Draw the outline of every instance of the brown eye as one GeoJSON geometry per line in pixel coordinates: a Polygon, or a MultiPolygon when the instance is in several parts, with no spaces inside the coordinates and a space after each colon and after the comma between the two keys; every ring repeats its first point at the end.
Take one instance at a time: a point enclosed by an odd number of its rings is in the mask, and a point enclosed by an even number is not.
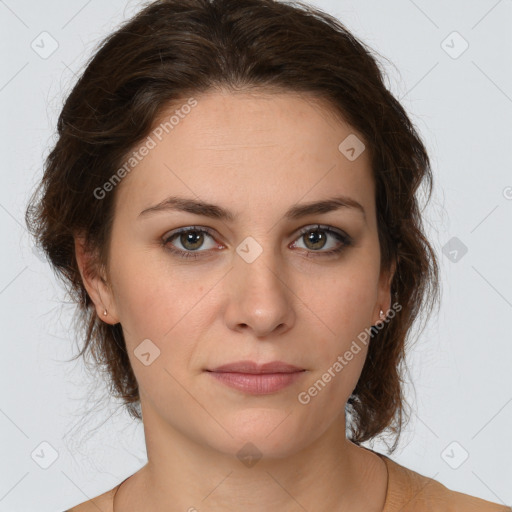
{"type": "Polygon", "coordinates": [[[179,240],[183,247],[188,250],[196,250],[200,248],[204,242],[204,234],[198,231],[190,231],[176,235],[179,236],[179,240]]]}
{"type": "MultiPolygon", "coordinates": [[[[341,231],[335,230],[327,226],[319,226],[308,227],[301,230],[298,240],[303,240],[305,245],[304,249],[314,253],[317,252],[321,255],[329,255],[341,252],[346,247],[351,245],[352,241],[350,237],[341,231]],[[322,249],[328,249],[323,251],[322,249]]],[[[297,242],[293,244],[296,246],[297,242]]]]}
{"type": "Polygon", "coordinates": [[[310,231],[303,236],[303,240],[306,242],[306,246],[310,249],[316,250],[321,249],[326,245],[327,240],[328,236],[320,230],[313,230],[315,231],[310,231]]]}
{"type": "MultiPolygon", "coordinates": [[[[205,238],[210,237],[213,241],[213,234],[207,228],[199,228],[191,226],[193,227],[182,228],[171,233],[165,237],[164,236],[163,244],[169,251],[181,257],[185,258],[190,257],[194,258],[203,257],[202,253],[209,252],[206,250],[199,250],[204,248],[205,242],[205,238]],[[174,244],[180,244],[177,246],[174,244]]],[[[211,246],[205,249],[210,249],[216,246],[216,244],[212,242],[211,246]]]]}

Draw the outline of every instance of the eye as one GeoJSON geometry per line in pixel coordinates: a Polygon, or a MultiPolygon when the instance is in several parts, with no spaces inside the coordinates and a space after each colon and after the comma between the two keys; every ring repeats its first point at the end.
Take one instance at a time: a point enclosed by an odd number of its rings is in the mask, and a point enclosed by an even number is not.
{"type": "MultiPolygon", "coordinates": [[[[329,226],[316,225],[305,227],[300,231],[298,240],[305,240],[307,246],[303,248],[309,253],[318,253],[312,257],[321,256],[327,256],[341,253],[344,249],[352,244],[352,239],[345,233],[329,226]],[[327,248],[329,250],[320,250],[327,248]]],[[[171,233],[163,239],[162,244],[168,251],[181,258],[192,258],[196,259],[203,256],[202,254],[208,250],[219,246],[214,243],[204,250],[198,250],[204,248],[205,238],[215,239],[213,232],[208,228],[193,226],[188,227],[181,228],[171,233]],[[181,247],[177,247],[174,243],[178,243],[181,247]]],[[[293,248],[297,246],[297,240],[292,244],[293,248]]]]}
{"type": "MultiPolygon", "coordinates": [[[[205,236],[213,238],[213,233],[207,228],[201,228],[194,226],[183,228],[181,228],[175,231],[168,236],[164,238],[163,243],[167,250],[179,257],[188,258],[197,258],[201,256],[194,253],[206,252],[197,250],[204,244],[205,236]],[[171,243],[175,238],[181,246],[181,248],[175,246],[171,243]]],[[[208,249],[215,247],[215,243],[210,247],[208,249]]]]}
{"type": "MultiPolygon", "coordinates": [[[[315,225],[317,226],[308,226],[300,231],[298,240],[304,240],[306,244],[305,249],[310,252],[317,253],[321,256],[331,255],[339,253],[352,244],[352,239],[345,233],[327,226],[315,225]],[[339,241],[337,244],[331,242],[330,247],[328,242],[329,238],[339,241]],[[328,250],[320,251],[327,247],[328,250]]],[[[294,242],[295,247],[297,242],[294,242]]]]}

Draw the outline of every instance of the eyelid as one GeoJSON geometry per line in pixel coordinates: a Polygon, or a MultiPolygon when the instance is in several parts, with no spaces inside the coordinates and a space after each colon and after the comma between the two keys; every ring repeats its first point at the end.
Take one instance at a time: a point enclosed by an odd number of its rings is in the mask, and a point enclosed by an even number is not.
{"type": "Polygon", "coordinates": [[[205,232],[213,238],[217,237],[216,231],[210,228],[204,226],[194,225],[186,226],[172,230],[166,233],[162,238],[165,241],[169,240],[177,235],[191,231],[205,232]]]}
{"type": "Polygon", "coordinates": [[[317,224],[310,224],[300,229],[298,233],[298,237],[308,232],[316,230],[323,230],[335,233],[339,235],[344,239],[351,241],[352,239],[347,233],[339,229],[329,225],[317,224]]]}

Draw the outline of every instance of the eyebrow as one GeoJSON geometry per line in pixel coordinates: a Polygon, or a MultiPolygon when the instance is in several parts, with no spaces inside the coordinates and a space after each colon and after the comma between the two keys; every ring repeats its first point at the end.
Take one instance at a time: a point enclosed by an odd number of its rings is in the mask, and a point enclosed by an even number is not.
{"type": "MultiPolygon", "coordinates": [[[[144,210],[139,214],[139,218],[158,212],[177,211],[181,211],[225,221],[232,222],[236,219],[237,214],[217,205],[189,198],[172,196],[165,199],[159,203],[144,210]]],[[[316,214],[322,214],[346,208],[362,213],[366,223],[366,213],[363,206],[355,200],[349,197],[342,195],[323,200],[312,202],[294,205],[285,213],[284,218],[288,220],[296,220],[309,215],[316,214]]]]}

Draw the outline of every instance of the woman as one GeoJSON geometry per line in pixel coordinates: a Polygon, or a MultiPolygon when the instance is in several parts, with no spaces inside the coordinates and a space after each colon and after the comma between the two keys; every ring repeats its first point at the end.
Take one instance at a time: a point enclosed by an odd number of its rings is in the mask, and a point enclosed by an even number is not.
{"type": "Polygon", "coordinates": [[[167,0],[151,3],[105,41],[68,97],[58,121],[59,139],[48,158],[40,195],[27,210],[28,224],[79,303],[86,336],[81,355],[89,350],[110,375],[114,395],[122,398],[133,417],[143,421],[149,463],[109,492],[71,509],[75,511],[205,510],[286,511],[511,510],[503,506],[453,491],[393,461],[388,457],[360,445],[389,429],[395,436],[395,449],[406,415],[400,373],[407,334],[422,310],[431,310],[438,296],[438,263],[424,233],[416,191],[423,182],[432,189],[432,177],[425,147],[400,104],[386,89],[376,62],[369,50],[333,18],[304,4],[286,4],[270,0],[167,0]]]}

